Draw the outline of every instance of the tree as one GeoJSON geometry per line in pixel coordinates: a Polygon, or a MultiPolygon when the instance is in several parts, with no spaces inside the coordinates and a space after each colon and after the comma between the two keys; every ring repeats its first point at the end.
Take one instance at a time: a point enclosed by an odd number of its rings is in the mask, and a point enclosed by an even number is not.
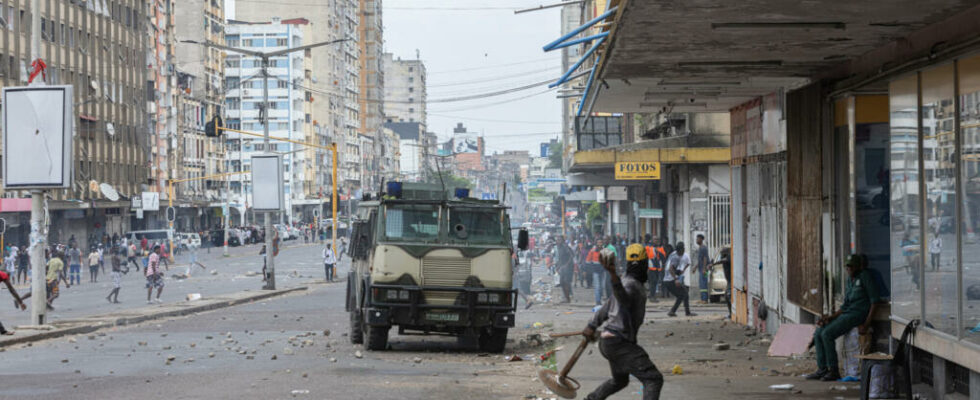
{"type": "Polygon", "coordinates": [[[550,161],[549,168],[562,168],[563,153],[563,144],[561,140],[553,142],[549,145],[548,157],[550,161]]]}
{"type": "Polygon", "coordinates": [[[472,182],[465,178],[456,175],[447,171],[444,171],[437,173],[430,179],[429,183],[440,184],[444,183],[446,190],[452,190],[456,188],[463,188],[472,189],[474,186],[472,182]],[[439,179],[441,174],[442,180],[439,179]]]}
{"type": "Polygon", "coordinates": [[[597,219],[602,219],[602,207],[600,203],[596,202],[592,202],[586,212],[586,219],[587,229],[592,230],[592,222],[597,219]]]}

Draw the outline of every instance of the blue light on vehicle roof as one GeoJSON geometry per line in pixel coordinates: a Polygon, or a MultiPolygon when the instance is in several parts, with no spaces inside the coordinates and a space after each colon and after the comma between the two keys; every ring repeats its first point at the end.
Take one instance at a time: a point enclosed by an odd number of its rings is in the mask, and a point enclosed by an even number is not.
{"type": "Polygon", "coordinates": [[[402,182],[387,182],[387,194],[396,198],[400,198],[402,195],[402,182]]]}
{"type": "Polygon", "coordinates": [[[456,188],[455,191],[455,197],[460,199],[464,199],[469,197],[469,189],[465,188],[456,188]]]}

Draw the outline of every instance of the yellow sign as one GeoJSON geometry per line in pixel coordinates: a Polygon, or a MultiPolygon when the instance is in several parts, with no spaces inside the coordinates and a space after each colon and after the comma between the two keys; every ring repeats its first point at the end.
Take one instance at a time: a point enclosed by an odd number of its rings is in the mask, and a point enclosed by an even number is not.
{"type": "Polygon", "coordinates": [[[617,162],[615,165],[615,180],[659,180],[661,176],[660,162],[617,162]]]}

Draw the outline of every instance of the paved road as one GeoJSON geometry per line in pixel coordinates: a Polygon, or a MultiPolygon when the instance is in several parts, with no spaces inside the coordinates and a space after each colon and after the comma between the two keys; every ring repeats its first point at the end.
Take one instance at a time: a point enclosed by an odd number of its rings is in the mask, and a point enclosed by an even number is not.
{"type": "MultiPolygon", "coordinates": [[[[262,256],[258,255],[261,245],[251,245],[230,248],[229,257],[223,257],[221,247],[198,251],[198,260],[208,268],[190,268],[191,279],[176,279],[172,275],[187,272],[187,253],[176,256],[176,262],[165,275],[165,286],[161,299],[166,303],[183,301],[188,293],[200,293],[204,297],[248,290],[260,290],[263,284],[261,275],[247,276],[250,272],[260,273],[263,263],[262,256]]],[[[83,283],[69,288],[61,287],[61,296],[54,302],[55,310],[47,313],[48,322],[81,318],[91,315],[111,313],[139,307],[146,307],[146,290],[142,269],[138,272],[132,270],[124,276],[119,298],[122,304],[109,304],[105,298],[112,287],[111,277],[100,275],[98,283],[89,283],[88,268],[83,268],[83,283]]],[[[324,279],[320,244],[305,244],[299,239],[286,242],[276,259],[277,287],[281,288],[294,287],[306,282],[324,279]]],[[[30,323],[30,312],[17,310],[7,306],[9,298],[7,293],[0,293],[0,320],[9,328],[30,323]]],[[[26,292],[30,290],[28,285],[17,285],[19,291],[26,292]]],[[[346,272],[346,263],[340,267],[346,272]]]]}

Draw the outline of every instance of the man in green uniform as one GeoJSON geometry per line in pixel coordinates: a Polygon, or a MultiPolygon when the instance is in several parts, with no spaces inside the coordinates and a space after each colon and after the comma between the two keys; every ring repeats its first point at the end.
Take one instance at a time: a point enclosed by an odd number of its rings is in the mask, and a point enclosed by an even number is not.
{"type": "Polygon", "coordinates": [[[847,259],[846,267],[848,274],[845,295],[845,300],[840,310],[829,316],[823,316],[817,323],[818,327],[814,334],[814,343],[816,350],[818,370],[804,377],[810,380],[835,381],[840,379],[835,343],[836,339],[857,326],[860,333],[865,333],[870,325],[876,304],[880,301],[879,290],[871,273],[863,267],[860,255],[852,255],[847,259]]]}

